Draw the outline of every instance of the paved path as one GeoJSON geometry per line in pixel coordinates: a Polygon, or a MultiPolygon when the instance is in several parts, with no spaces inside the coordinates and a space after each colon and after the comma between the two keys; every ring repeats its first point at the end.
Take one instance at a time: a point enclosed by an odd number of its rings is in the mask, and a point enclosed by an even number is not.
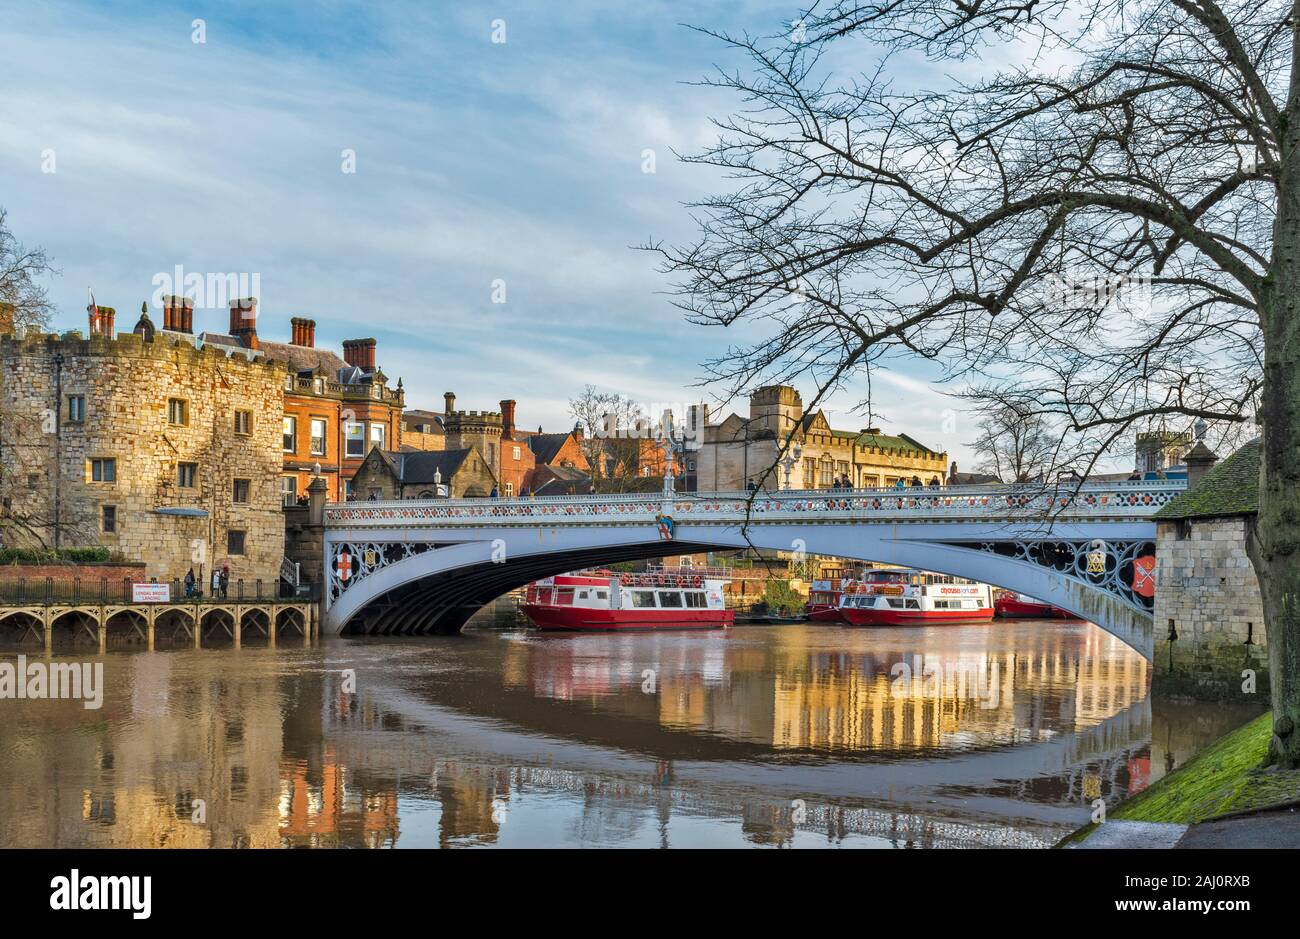
{"type": "MultiPolygon", "coordinates": [[[[1300,848],[1300,812],[1290,809],[1201,823],[1190,827],[1174,847],[1180,848],[1300,848]]],[[[1087,841],[1088,847],[1093,839],[1087,841]]]]}
{"type": "Polygon", "coordinates": [[[1180,824],[1117,820],[1108,820],[1099,825],[1085,840],[1069,847],[1084,849],[1166,849],[1174,847],[1188,830],[1188,826],[1180,824]]]}

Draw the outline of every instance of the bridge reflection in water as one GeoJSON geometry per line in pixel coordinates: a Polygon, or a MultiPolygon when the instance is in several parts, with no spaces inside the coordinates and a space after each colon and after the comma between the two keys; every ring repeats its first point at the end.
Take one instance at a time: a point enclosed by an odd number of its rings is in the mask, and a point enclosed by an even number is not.
{"type": "Polygon", "coordinates": [[[1090,626],[1057,622],[920,630],[873,631],[804,626],[694,634],[559,636],[513,633],[399,642],[384,640],[292,648],[106,655],[104,708],[88,712],[77,702],[14,702],[0,732],[0,846],[103,846],[672,845],[1044,846],[1087,819],[1096,798],[1113,802],[1150,782],[1250,713],[1151,702],[1147,696],[1150,665],[1121,642],[1090,626]],[[345,691],[343,669],[356,670],[356,692],[345,691]]]}

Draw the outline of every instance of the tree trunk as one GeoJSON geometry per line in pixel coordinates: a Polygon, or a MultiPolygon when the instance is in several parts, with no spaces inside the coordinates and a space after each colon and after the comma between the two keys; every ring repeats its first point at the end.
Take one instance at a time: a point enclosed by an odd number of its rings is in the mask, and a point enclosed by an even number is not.
{"type": "Polygon", "coordinates": [[[1288,171],[1280,183],[1272,263],[1260,294],[1260,316],[1265,348],[1264,382],[1259,417],[1263,429],[1258,515],[1248,527],[1247,548],[1260,584],[1267,637],[1274,733],[1268,759],[1289,768],[1300,766],[1300,644],[1300,216],[1300,187],[1287,184],[1288,171]]]}

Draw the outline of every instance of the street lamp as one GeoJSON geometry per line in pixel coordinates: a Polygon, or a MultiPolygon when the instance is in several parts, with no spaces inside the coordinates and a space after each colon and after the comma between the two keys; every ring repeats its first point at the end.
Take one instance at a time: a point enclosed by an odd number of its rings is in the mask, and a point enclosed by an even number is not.
{"type": "Polygon", "coordinates": [[[784,470],[784,484],[783,488],[787,490],[791,489],[791,476],[793,468],[798,464],[802,453],[802,447],[798,442],[794,442],[787,455],[781,462],[784,470]]]}

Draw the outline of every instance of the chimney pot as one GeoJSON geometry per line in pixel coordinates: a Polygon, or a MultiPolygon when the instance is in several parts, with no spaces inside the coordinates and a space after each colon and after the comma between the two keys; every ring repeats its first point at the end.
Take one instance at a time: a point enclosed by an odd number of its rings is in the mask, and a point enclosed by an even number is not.
{"type": "Polygon", "coordinates": [[[230,335],[238,340],[244,348],[258,349],[258,342],[256,326],[257,310],[257,298],[243,298],[230,301],[230,335]]]}
{"type": "Polygon", "coordinates": [[[507,399],[500,401],[503,433],[502,438],[508,440],[513,440],[515,427],[515,413],[516,401],[507,399]]]}
{"type": "Polygon", "coordinates": [[[444,414],[449,416],[454,413],[455,397],[455,393],[449,391],[444,393],[445,410],[444,414]]]}
{"type": "Polygon", "coordinates": [[[376,372],[376,340],[371,338],[346,340],[343,344],[345,362],[351,366],[359,368],[368,374],[376,372]]]}

